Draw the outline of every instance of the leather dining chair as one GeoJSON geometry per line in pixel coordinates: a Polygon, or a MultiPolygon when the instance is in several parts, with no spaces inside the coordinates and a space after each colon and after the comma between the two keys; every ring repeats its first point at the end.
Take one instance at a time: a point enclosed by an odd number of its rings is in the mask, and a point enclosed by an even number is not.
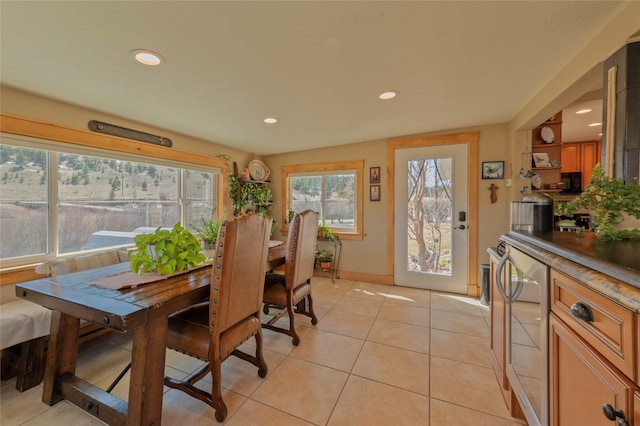
{"type": "Polygon", "coordinates": [[[313,302],[311,292],[311,280],[314,271],[316,243],[317,239],[318,213],[310,210],[295,215],[289,225],[284,267],[284,274],[268,273],[265,278],[264,299],[264,312],[268,313],[270,307],[276,306],[282,309],[261,327],[287,334],[291,336],[293,345],[297,346],[301,340],[295,329],[295,313],[303,314],[311,318],[311,324],[316,325],[318,321],[313,309],[313,302]],[[286,312],[289,317],[289,328],[285,329],[274,325],[286,312]]]}
{"type": "Polygon", "coordinates": [[[232,354],[258,367],[258,376],[264,378],[269,370],[263,356],[263,344],[260,317],[263,295],[263,287],[272,219],[253,213],[223,222],[220,229],[213,263],[209,300],[176,313],[169,317],[167,347],[207,362],[204,366],[181,381],[165,376],[165,385],[185,392],[191,396],[205,402],[215,409],[215,417],[220,423],[227,417],[227,408],[222,397],[221,384],[221,363],[232,354]],[[255,356],[236,349],[251,337],[255,337],[256,349],[255,356]],[[212,386],[210,393],[195,387],[195,383],[207,375],[211,372],[212,386]]]}

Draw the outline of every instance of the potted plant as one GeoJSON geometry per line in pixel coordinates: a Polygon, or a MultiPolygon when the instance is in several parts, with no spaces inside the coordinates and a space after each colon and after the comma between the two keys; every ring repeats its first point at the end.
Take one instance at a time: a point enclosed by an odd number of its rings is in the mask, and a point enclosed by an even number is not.
{"type": "Polygon", "coordinates": [[[336,239],[335,235],[333,233],[329,227],[325,225],[318,225],[318,239],[323,240],[335,241],[336,239]]]}
{"type": "Polygon", "coordinates": [[[171,230],[158,228],[152,234],[138,234],[134,240],[137,249],[129,251],[130,269],[142,277],[147,271],[156,271],[161,274],[168,275],[196,266],[204,262],[206,258],[196,237],[178,222],[171,230]]]}
{"type": "Polygon", "coordinates": [[[211,219],[201,218],[201,227],[194,227],[197,236],[200,240],[205,254],[207,258],[212,258],[215,250],[215,246],[222,221],[215,220],[215,208],[214,208],[211,215],[211,219]]]}
{"type": "Polygon", "coordinates": [[[320,250],[316,251],[315,256],[316,261],[320,266],[323,271],[329,271],[331,268],[333,257],[332,253],[325,249],[320,250]]]}
{"type": "Polygon", "coordinates": [[[640,220],[640,186],[633,184],[626,185],[622,179],[605,177],[601,164],[597,164],[593,169],[589,185],[587,185],[584,192],[565,205],[560,204],[556,209],[567,215],[572,215],[574,211],[580,208],[584,208],[588,210],[598,237],[619,240],[627,238],[640,238],[640,229],[620,229],[619,224],[627,217],[634,217],[640,220]]]}

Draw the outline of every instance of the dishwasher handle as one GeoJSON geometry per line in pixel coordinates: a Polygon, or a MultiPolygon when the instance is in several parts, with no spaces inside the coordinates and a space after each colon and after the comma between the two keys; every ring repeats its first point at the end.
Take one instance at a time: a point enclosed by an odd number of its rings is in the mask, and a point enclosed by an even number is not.
{"type": "MultiPolygon", "coordinates": [[[[522,280],[518,280],[518,284],[517,282],[516,287],[512,292],[509,288],[509,294],[505,291],[502,278],[502,272],[508,260],[513,263],[513,259],[509,252],[509,247],[506,247],[505,254],[501,258],[496,268],[495,275],[496,282],[498,291],[503,298],[507,303],[512,303],[519,295],[523,288],[523,284],[524,284],[522,280]]],[[[511,281],[509,286],[511,287],[511,281]]]]}

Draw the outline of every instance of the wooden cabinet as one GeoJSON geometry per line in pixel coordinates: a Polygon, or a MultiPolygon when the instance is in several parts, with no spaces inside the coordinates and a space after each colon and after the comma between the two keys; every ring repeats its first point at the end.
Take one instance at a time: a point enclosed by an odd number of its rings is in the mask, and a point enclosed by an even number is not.
{"type": "Polygon", "coordinates": [[[581,172],[582,176],[582,185],[583,189],[588,183],[594,166],[601,161],[601,141],[585,141],[587,142],[563,143],[561,146],[561,172],[581,172]]]}
{"type": "MultiPolygon", "coordinates": [[[[492,362],[492,366],[497,379],[508,410],[511,416],[524,419],[524,415],[516,398],[515,394],[511,389],[506,373],[506,341],[505,337],[506,327],[506,304],[504,300],[497,289],[497,282],[495,278],[496,268],[500,259],[497,252],[493,249],[489,249],[490,259],[490,290],[489,294],[490,310],[490,353],[492,362]]],[[[502,281],[505,286],[507,282],[505,275],[505,270],[502,270],[502,281]]]]}
{"type": "Polygon", "coordinates": [[[610,426],[618,424],[605,417],[602,407],[607,404],[624,415],[628,423],[631,419],[635,386],[631,381],[593,349],[572,330],[552,313],[550,317],[550,426],[573,426],[577,425],[610,426]]]}
{"type": "Polygon", "coordinates": [[[631,426],[633,420],[639,421],[633,411],[640,408],[634,404],[634,399],[639,399],[638,388],[634,382],[637,366],[636,326],[637,314],[574,279],[551,268],[550,279],[550,297],[551,311],[549,325],[550,332],[549,345],[549,382],[550,424],[554,426],[569,426],[581,424],[596,425],[617,425],[626,423],[616,423],[606,417],[602,407],[609,403],[612,412],[617,410],[631,426]]]}
{"type": "Polygon", "coordinates": [[[559,192],[560,190],[549,191],[545,186],[561,183],[561,159],[562,153],[561,149],[562,133],[562,116],[560,112],[548,120],[532,130],[532,171],[540,176],[543,187],[545,192],[559,192]],[[544,167],[536,167],[536,160],[537,154],[546,154],[551,165],[544,167]],[[553,133],[554,137],[552,142],[545,141],[542,134],[545,128],[549,128],[553,133]]]}

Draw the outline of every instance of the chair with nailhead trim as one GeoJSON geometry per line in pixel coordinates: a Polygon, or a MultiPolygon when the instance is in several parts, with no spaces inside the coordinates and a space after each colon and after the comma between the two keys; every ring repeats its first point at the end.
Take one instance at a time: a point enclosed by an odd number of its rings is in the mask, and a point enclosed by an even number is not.
{"type": "Polygon", "coordinates": [[[183,391],[189,395],[205,402],[215,409],[215,419],[221,423],[227,417],[227,408],[222,397],[221,382],[221,363],[232,354],[258,367],[258,374],[262,379],[266,376],[268,369],[263,356],[263,346],[260,316],[263,298],[263,288],[272,219],[253,213],[223,222],[220,228],[212,272],[211,288],[209,301],[194,305],[169,317],[167,347],[207,362],[204,366],[181,381],[165,376],[165,385],[183,391]],[[237,349],[240,345],[251,337],[255,337],[256,347],[255,357],[237,349]],[[211,394],[195,387],[195,383],[206,376],[210,371],[212,379],[211,394]]]}
{"type": "Polygon", "coordinates": [[[277,307],[282,309],[261,327],[292,336],[292,344],[296,346],[300,343],[300,338],[295,328],[295,314],[299,313],[311,318],[311,324],[316,325],[318,321],[313,309],[313,301],[311,293],[311,279],[314,272],[316,241],[317,243],[318,212],[307,210],[294,216],[289,226],[285,254],[284,274],[268,273],[265,279],[264,300],[265,304],[263,312],[268,315],[270,307],[277,307]],[[289,329],[274,325],[284,314],[288,314],[289,320],[289,329]]]}

